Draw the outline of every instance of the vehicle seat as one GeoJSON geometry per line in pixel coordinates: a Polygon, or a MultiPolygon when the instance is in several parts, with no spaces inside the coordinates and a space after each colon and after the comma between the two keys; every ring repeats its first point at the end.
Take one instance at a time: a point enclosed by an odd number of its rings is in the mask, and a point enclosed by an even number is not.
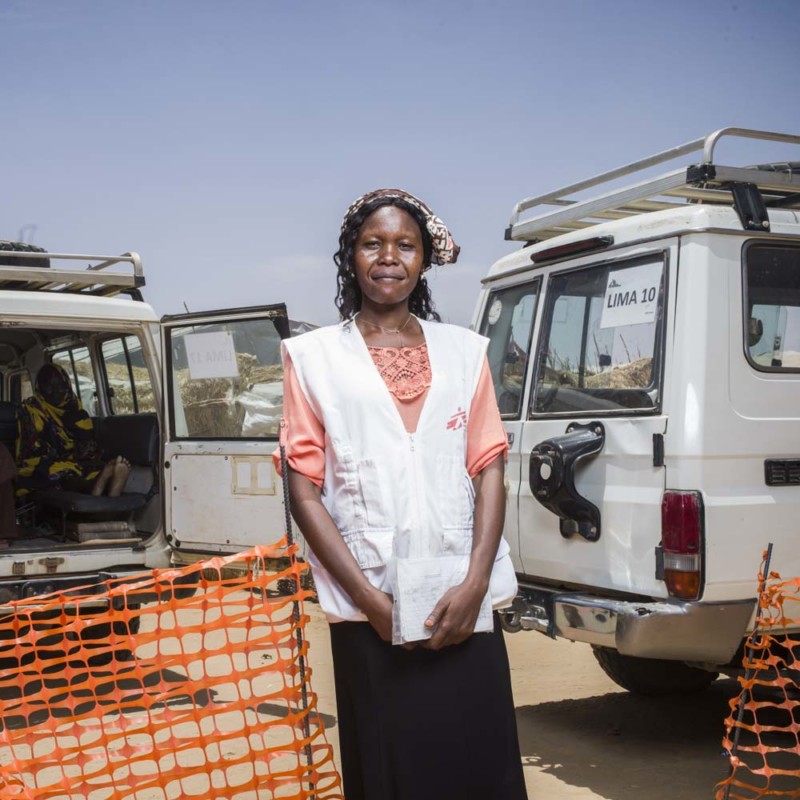
{"type": "Polygon", "coordinates": [[[97,496],[79,492],[51,489],[34,493],[33,500],[42,507],[60,512],[62,521],[62,533],[66,533],[67,521],[72,515],[100,519],[131,520],[136,512],[144,507],[158,491],[157,471],[159,448],[158,420],[155,414],[132,414],[111,416],[95,420],[96,437],[106,459],[120,454],[131,463],[131,472],[124,491],[119,497],[97,496]]]}
{"type": "Polygon", "coordinates": [[[16,422],[17,408],[15,403],[8,401],[0,401],[0,442],[6,446],[11,454],[12,458],[16,458],[17,420],[16,422]]]}

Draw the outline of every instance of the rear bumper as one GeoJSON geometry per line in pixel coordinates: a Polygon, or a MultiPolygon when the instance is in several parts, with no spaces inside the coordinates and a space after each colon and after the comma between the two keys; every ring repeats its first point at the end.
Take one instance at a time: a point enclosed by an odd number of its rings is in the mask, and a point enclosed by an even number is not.
{"type": "Polygon", "coordinates": [[[721,665],[729,663],[745,635],[756,603],[755,599],[718,603],[667,601],[638,602],[613,599],[578,593],[558,594],[537,589],[527,590],[521,586],[521,595],[515,600],[513,608],[522,627],[543,632],[549,635],[616,649],[622,654],[640,657],[690,661],[721,665]]]}
{"type": "MultiPolygon", "coordinates": [[[[107,581],[116,579],[129,580],[140,580],[148,574],[143,568],[121,568],[94,573],[66,575],[61,574],[31,577],[27,579],[7,580],[0,581],[0,617],[15,613],[19,606],[20,601],[30,603],[32,607],[38,605],[40,596],[49,596],[57,592],[63,592],[67,598],[73,593],[81,595],[81,608],[85,610],[107,608],[108,602],[105,587],[107,581]],[[97,593],[97,600],[91,597],[92,593],[97,593]]],[[[73,607],[66,599],[65,607],[73,607]]]]}

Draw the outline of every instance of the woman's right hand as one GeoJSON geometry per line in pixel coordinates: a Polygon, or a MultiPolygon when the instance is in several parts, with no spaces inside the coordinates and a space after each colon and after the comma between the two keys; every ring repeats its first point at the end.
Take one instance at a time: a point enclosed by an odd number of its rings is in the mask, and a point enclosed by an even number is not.
{"type": "MultiPolygon", "coordinates": [[[[393,598],[371,585],[350,551],[321,500],[321,490],[309,479],[289,468],[289,484],[293,517],[303,533],[307,543],[322,564],[340,584],[364,615],[383,641],[391,643],[393,626],[392,620],[393,598]]],[[[404,645],[408,650],[415,645],[404,645]]]]}

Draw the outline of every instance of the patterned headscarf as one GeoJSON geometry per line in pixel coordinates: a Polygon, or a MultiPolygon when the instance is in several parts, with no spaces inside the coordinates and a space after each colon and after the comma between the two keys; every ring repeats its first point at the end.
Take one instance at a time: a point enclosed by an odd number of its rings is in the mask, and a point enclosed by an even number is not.
{"type": "Polygon", "coordinates": [[[45,363],[39,370],[36,377],[35,390],[40,402],[52,407],[59,414],[65,410],[68,405],[75,405],[76,399],[68,376],[64,368],[57,364],[45,363]]]}
{"type": "Polygon", "coordinates": [[[432,264],[441,265],[456,262],[460,249],[455,243],[449,231],[443,221],[435,215],[427,205],[414,196],[400,189],[394,189],[385,188],[369,192],[360,197],[350,205],[344,217],[341,229],[343,234],[348,227],[354,214],[366,204],[378,198],[391,198],[402,199],[422,212],[426,221],[426,228],[431,237],[432,243],[432,264]]]}

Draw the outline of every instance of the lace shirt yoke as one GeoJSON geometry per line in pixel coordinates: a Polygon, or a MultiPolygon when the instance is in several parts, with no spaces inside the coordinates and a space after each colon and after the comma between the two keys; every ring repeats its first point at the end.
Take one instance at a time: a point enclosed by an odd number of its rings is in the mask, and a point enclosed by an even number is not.
{"type": "Polygon", "coordinates": [[[390,393],[399,401],[411,401],[421,396],[430,388],[432,376],[427,344],[423,344],[413,347],[403,347],[399,348],[368,346],[370,355],[390,393]]]}

